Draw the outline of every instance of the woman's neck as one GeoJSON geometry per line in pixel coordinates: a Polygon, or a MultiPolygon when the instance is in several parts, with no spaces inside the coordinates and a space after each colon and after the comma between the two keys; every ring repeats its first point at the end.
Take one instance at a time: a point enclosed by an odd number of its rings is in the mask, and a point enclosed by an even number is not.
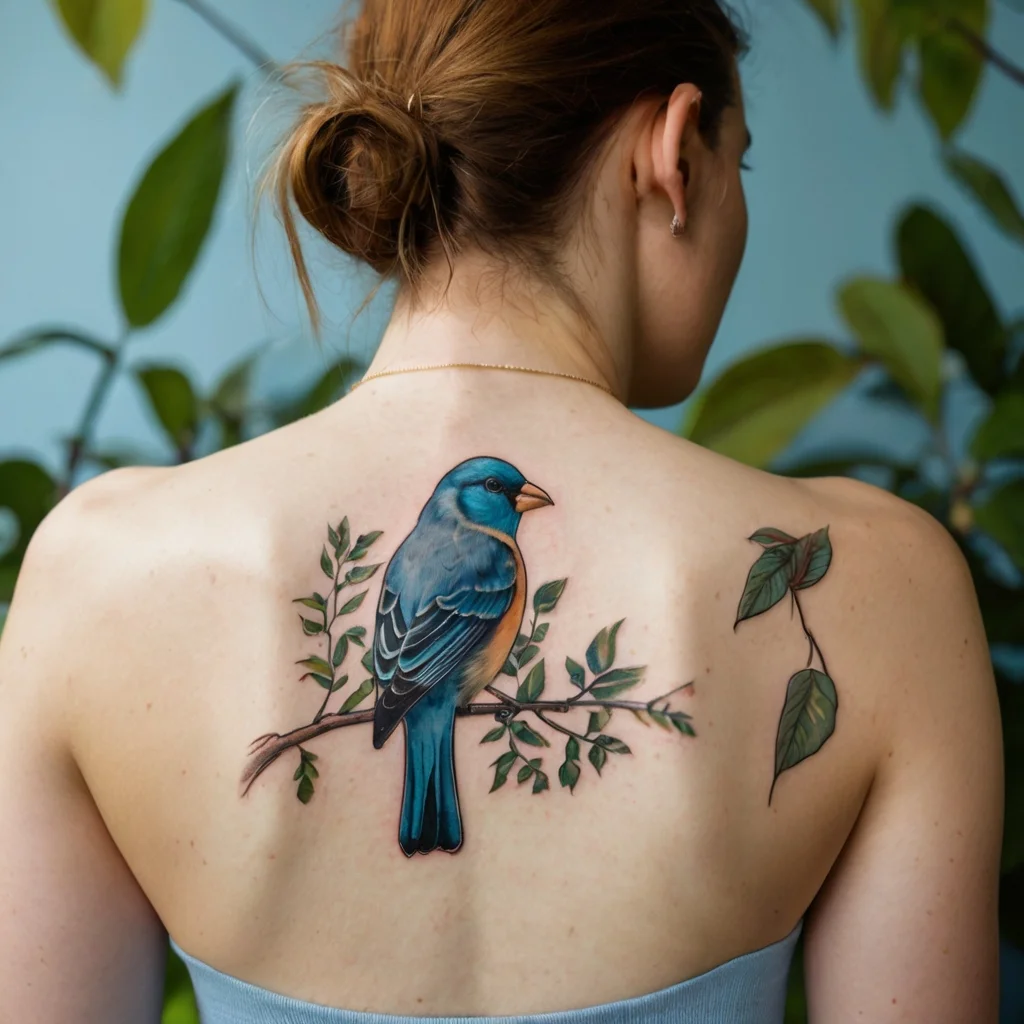
{"type": "Polygon", "coordinates": [[[504,365],[556,372],[589,380],[604,386],[621,399],[627,394],[630,367],[626,345],[616,338],[610,345],[607,335],[586,322],[565,300],[537,290],[530,294],[508,290],[500,297],[481,296],[479,287],[475,287],[476,302],[468,300],[465,277],[453,279],[446,300],[439,302],[425,297],[415,311],[410,309],[408,300],[401,295],[367,374],[419,366],[461,363],[504,365]]]}

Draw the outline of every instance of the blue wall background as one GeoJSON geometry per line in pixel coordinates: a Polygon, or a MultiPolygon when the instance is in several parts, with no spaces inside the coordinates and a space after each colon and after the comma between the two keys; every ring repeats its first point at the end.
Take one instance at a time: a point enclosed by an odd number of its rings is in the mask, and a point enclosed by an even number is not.
{"type": "MultiPolygon", "coordinates": [[[[144,165],[189,113],[237,75],[248,83],[238,114],[238,145],[213,231],[178,305],[134,344],[135,358],[180,363],[203,386],[259,341],[275,341],[261,381],[267,389],[314,375],[332,353],[365,351],[377,338],[387,317],[387,291],[353,325],[351,315],[373,280],[321,246],[313,248],[319,288],[329,318],[324,352],[310,342],[282,237],[271,221],[259,233],[259,293],[249,246],[253,182],[269,144],[282,123],[277,101],[242,56],[176,0],[156,0],[142,39],[128,63],[123,93],[116,95],[71,44],[46,0],[7,0],[0,8],[0,326],[0,342],[37,322],[74,324],[113,341],[121,331],[115,291],[114,252],[122,207],[144,165]]],[[[754,46],[743,67],[749,118],[755,141],[747,183],[752,226],[747,256],[707,371],[712,375],[743,352],[780,338],[843,335],[832,297],[836,285],[851,274],[892,272],[891,229],[898,212],[909,199],[929,199],[947,211],[968,241],[1003,311],[1021,311],[1024,251],[991,226],[940,169],[934,132],[908,96],[888,119],[874,110],[860,80],[850,34],[836,47],[799,0],[749,0],[746,12],[754,46]]],[[[96,366],[92,359],[66,348],[0,366],[0,457],[36,452],[56,468],[62,436],[73,430],[96,366]]],[[[330,52],[327,34],[338,16],[337,0],[216,0],[214,5],[279,60],[330,52]]],[[[1024,194],[1024,92],[991,70],[960,141],[964,147],[1002,168],[1024,194]]],[[[119,381],[99,423],[100,438],[141,443],[159,459],[164,446],[130,380],[119,381]]],[[[1024,64],[1024,15],[997,3],[991,37],[999,49],[1024,64]]],[[[803,441],[816,445],[843,433],[862,412],[853,399],[840,402],[811,427],[803,441]]],[[[875,431],[910,447],[915,437],[902,426],[874,422],[875,431]]],[[[1024,1019],[1023,994],[1008,992],[1006,1021],[1024,1019]]],[[[680,408],[652,412],[649,418],[671,430],[680,422],[680,408]]],[[[1003,969],[1012,990],[1024,954],[1009,954],[1003,969]]]]}

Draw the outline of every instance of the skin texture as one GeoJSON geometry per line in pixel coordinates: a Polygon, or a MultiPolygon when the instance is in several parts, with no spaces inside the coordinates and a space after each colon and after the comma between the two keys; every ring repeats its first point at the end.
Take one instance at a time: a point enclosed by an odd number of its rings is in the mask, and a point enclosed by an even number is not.
{"type": "MultiPolygon", "coordinates": [[[[812,1022],[990,1022],[996,1020],[997,958],[996,896],[1002,798],[1000,722],[984,636],[966,565],[944,530],[924,513],[866,485],[840,480],[790,481],[748,469],[652,428],[600,390],[564,379],[449,369],[373,380],[318,415],[181,468],[117,470],[78,488],[46,519],[32,540],[0,647],[0,1019],[71,1024],[157,1022],[166,933],[214,967],[282,993],[335,1006],[408,1014],[517,1014],[589,1005],[657,990],[783,938],[803,914],[812,1022]],[[644,699],[693,679],[679,706],[694,717],[695,740],[625,721],[618,731],[635,752],[582,779],[573,795],[559,788],[535,797],[511,783],[490,796],[488,718],[458,720],[454,740],[463,817],[474,824],[460,853],[406,858],[394,840],[404,767],[401,743],[374,750],[368,729],[344,728],[310,743],[322,768],[313,804],[301,806],[289,781],[292,761],[272,766],[241,799],[237,781],[251,737],[308,718],[322,697],[294,666],[307,650],[290,600],[315,585],[323,525],[349,515],[354,531],[382,529],[388,555],[408,533],[441,475],[462,458],[501,456],[550,491],[556,505],[524,517],[517,538],[532,581],[570,577],[545,645],[551,668],[582,652],[598,627],[627,615],[619,636],[622,664],[647,664],[644,699]],[[782,605],[733,631],[737,601],[756,551],[745,538],[767,524],[800,536],[828,525],[835,554],[827,576],[800,597],[842,698],[835,731],[822,750],[780,777],[769,808],[778,714],[789,675],[806,660],[807,640],[782,605]]],[[[590,216],[565,252],[601,332],[586,327],[542,287],[503,277],[467,253],[446,304],[414,312],[398,307],[373,369],[449,360],[518,363],[597,377],[636,401],[674,401],[696,381],[742,252],[746,221],[737,169],[747,136],[741,108],[730,111],[716,151],[692,130],[694,88],[682,84],[665,107],[651,100],[629,112],[595,171],[590,216]],[[679,238],[668,232],[673,212],[686,224],[679,238]],[[665,154],[681,154],[688,184],[665,154]]],[[[358,621],[371,627],[379,580],[358,621]]]]}

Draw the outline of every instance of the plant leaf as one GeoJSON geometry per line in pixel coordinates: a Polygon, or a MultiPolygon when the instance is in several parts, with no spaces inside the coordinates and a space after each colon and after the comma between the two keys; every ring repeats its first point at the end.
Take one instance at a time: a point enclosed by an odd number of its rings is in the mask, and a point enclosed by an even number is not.
{"type": "Polygon", "coordinates": [[[681,432],[693,442],[752,466],[765,467],[790,444],[803,428],[851,382],[861,369],[861,362],[826,343],[817,341],[799,341],[757,352],[732,364],[702,392],[691,406],[681,432]]]}
{"type": "Polygon", "coordinates": [[[537,747],[545,747],[550,746],[548,740],[528,726],[526,723],[514,719],[509,723],[509,727],[515,738],[529,745],[537,747]]]}
{"type": "Polygon", "coordinates": [[[546,583],[540,587],[534,595],[533,607],[536,614],[545,614],[551,612],[556,606],[567,584],[567,578],[546,583]]]}
{"type": "Polygon", "coordinates": [[[343,633],[338,639],[335,646],[332,661],[333,666],[337,667],[341,665],[348,652],[349,646],[349,637],[343,633]]]}
{"type": "Polygon", "coordinates": [[[374,658],[372,650],[368,649],[363,655],[361,659],[361,663],[365,670],[374,675],[374,658]]]}
{"type": "Polygon", "coordinates": [[[227,163],[232,111],[238,88],[234,84],[195,115],[156,157],[144,174],[128,204],[120,230],[118,265],[121,304],[127,321],[132,327],[144,327],[158,319],[177,297],[194,264],[211,225],[227,163]]]}
{"type": "Polygon", "coordinates": [[[514,656],[517,663],[520,669],[526,666],[539,652],[539,646],[531,644],[525,648],[522,652],[514,656]]]}
{"type": "Polygon", "coordinates": [[[363,591],[350,598],[338,611],[338,616],[349,614],[355,611],[360,607],[364,600],[368,591],[363,591]]]}
{"type": "Polygon", "coordinates": [[[538,700],[543,692],[545,685],[545,662],[542,658],[530,671],[518,688],[516,699],[523,702],[532,702],[538,700]]]}
{"type": "Polygon", "coordinates": [[[364,582],[373,576],[380,567],[381,563],[363,566],[356,566],[348,570],[345,577],[345,582],[349,584],[356,584],[364,582]]]}
{"type": "Polygon", "coordinates": [[[559,766],[558,776],[560,783],[563,787],[568,787],[572,793],[581,775],[581,770],[578,763],[574,760],[567,760],[559,766]]]}
{"type": "Polygon", "coordinates": [[[607,671],[614,662],[616,654],[616,635],[624,620],[620,620],[611,626],[603,628],[593,639],[586,652],[586,662],[593,673],[598,674],[607,671]]]}
{"type": "Polygon", "coordinates": [[[896,248],[904,280],[918,291],[935,309],[942,323],[948,345],[960,353],[978,384],[991,394],[996,393],[1003,383],[1007,341],[1007,332],[977,269],[952,227],[933,210],[918,205],[910,207],[902,216],[896,234],[896,248]]]}
{"type": "Polygon", "coordinates": [[[309,673],[309,675],[316,681],[318,685],[327,690],[333,692],[335,688],[334,681],[329,676],[325,676],[315,672],[309,673]]]}
{"type": "Polygon", "coordinates": [[[337,531],[339,539],[338,546],[343,550],[348,548],[350,541],[350,526],[346,515],[340,522],[337,531]]]}
{"type": "Polygon", "coordinates": [[[335,551],[336,556],[337,556],[340,543],[340,536],[329,523],[327,528],[328,532],[328,542],[335,551]]]}
{"type": "Polygon", "coordinates": [[[365,699],[373,691],[374,685],[372,679],[367,679],[354,691],[350,694],[341,706],[338,713],[345,713],[353,709],[365,699]]]}
{"type": "Polygon", "coordinates": [[[309,619],[300,617],[302,620],[304,632],[308,635],[315,635],[320,633],[324,630],[322,624],[309,619]]]}
{"type": "Polygon", "coordinates": [[[323,612],[325,609],[325,603],[322,598],[315,596],[311,597],[306,597],[298,599],[293,599],[293,603],[299,603],[306,607],[308,607],[323,612]]]}
{"type": "Polygon", "coordinates": [[[194,441],[198,419],[198,405],[195,392],[190,380],[181,370],[168,366],[151,365],[136,370],[136,376],[146,394],[154,414],[177,450],[181,451],[189,448],[194,441]]]}
{"type": "Polygon", "coordinates": [[[613,753],[624,754],[630,754],[631,750],[624,742],[614,737],[607,735],[601,735],[596,738],[595,743],[605,750],[613,753]]]}
{"type": "Polygon", "coordinates": [[[571,685],[578,689],[583,689],[585,682],[585,669],[570,657],[566,657],[565,665],[571,685]]]}
{"type": "Polygon", "coordinates": [[[82,50],[104,74],[113,86],[118,87],[121,83],[124,61],[140,33],[148,12],[148,0],[57,0],[56,7],[71,36],[82,50]]]}
{"type": "Polygon", "coordinates": [[[304,804],[308,804],[314,794],[314,784],[308,775],[303,774],[302,778],[299,781],[297,789],[297,798],[304,804]]]}
{"type": "Polygon", "coordinates": [[[643,679],[646,666],[614,669],[598,677],[594,682],[589,693],[596,699],[603,700],[610,699],[640,683],[643,679]]]}
{"type": "Polygon", "coordinates": [[[738,607],[734,628],[742,621],[763,613],[780,601],[787,591],[792,571],[796,545],[792,543],[783,543],[764,550],[750,569],[738,607]]]}
{"type": "Polygon", "coordinates": [[[1024,454],[1024,393],[1007,391],[998,395],[989,416],[983,421],[973,439],[971,449],[975,458],[982,461],[1024,454]]]}
{"type": "Polygon", "coordinates": [[[532,794],[537,794],[549,788],[549,782],[547,774],[541,771],[536,771],[534,777],[534,781],[532,789],[532,794]]]}
{"type": "Polygon", "coordinates": [[[794,589],[806,589],[818,582],[826,573],[830,565],[832,554],[832,549],[827,526],[812,534],[805,536],[798,541],[794,550],[792,570],[789,585],[794,589]]]}
{"type": "Polygon", "coordinates": [[[514,656],[510,655],[507,659],[501,670],[502,673],[513,678],[517,676],[518,672],[518,668],[514,659],[514,656]]]}
{"type": "Polygon", "coordinates": [[[588,756],[589,761],[597,771],[599,776],[607,758],[607,754],[604,748],[598,745],[593,745],[590,749],[588,756]]]}
{"type": "Polygon", "coordinates": [[[368,550],[377,539],[384,533],[378,530],[359,536],[349,555],[349,560],[354,561],[358,560],[364,557],[368,550]]]}
{"type": "Polygon", "coordinates": [[[945,163],[948,170],[985,210],[995,224],[1010,237],[1019,242],[1024,242],[1024,216],[1006,180],[1000,172],[984,162],[960,149],[950,147],[945,156],[945,163]]]}
{"type": "Polygon", "coordinates": [[[868,84],[877,103],[885,110],[892,109],[895,97],[895,88],[902,69],[905,41],[905,33],[890,11],[891,0],[854,0],[858,16],[858,47],[862,75],[868,84]]]}
{"type": "Polygon", "coordinates": [[[534,769],[530,763],[525,763],[519,770],[517,774],[517,780],[520,785],[525,782],[530,778],[534,771],[534,769]]]}
{"type": "Polygon", "coordinates": [[[320,559],[320,567],[326,576],[333,581],[334,577],[334,567],[325,545],[324,545],[320,559]]]}
{"type": "Polygon", "coordinates": [[[331,667],[326,660],[318,656],[312,656],[295,662],[313,670],[329,676],[332,671],[331,667]]]}
{"type": "MultiPolygon", "coordinates": [[[[948,31],[928,32],[919,40],[920,70],[918,89],[923,104],[943,139],[949,139],[963,123],[975,99],[985,66],[985,60],[974,46],[958,34],[948,31]]],[[[984,28],[978,34],[984,35],[984,28]]]]}
{"type": "Polygon", "coordinates": [[[975,509],[975,519],[978,526],[1001,544],[1019,568],[1024,569],[1024,479],[1018,479],[1010,482],[999,489],[983,504],[975,509]]]}
{"type": "Polygon", "coordinates": [[[57,501],[57,484],[46,469],[34,462],[23,459],[0,460],[0,510],[6,509],[16,523],[14,535],[5,537],[0,562],[0,605],[11,600],[17,575],[30,540],[36,528],[57,501]]]}
{"type": "Polygon", "coordinates": [[[495,767],[495,777],[490,792],[493,792],[505,784],[510,769],[517,759],[517,755],[511,751],[507,751],[491,764],[495,767]]]}
{"type": "Polygon", "coordinates": [[[783,772],[816,753],[831,735],[835,726],[838,701],[834,684],[828,676],[812,667],[795,673],[789,681],[785,703],[778,729],[776,749],[775,782],[783,772]]]}
{"type": "Polygon", "coordinates": [[[796,538],[781,530],[776,528],[769,527],[760,529],[753,534],[748,539],[761,545],[767,547],[782,543],[791,543],[796,542],[796,538]]]}
{"type": "Polygon", "coordinates": [[[604,707],[590,713],[588,724],[588,735],[600,731],[607,725],[611,718],[611,711],[604,707]]]}
{"type": "Polygon", "coordinates": [[[491,730],[481,739],[481,743],[493,742],[502,738],[505,734],[506,730],[506,726],[502,724],[491,730]]]}
{"type": "Polygon", "coordinates": [[[530,639],[535,643],[541,643],[545,638],[549,628],[549,623],[545,622],[538,625],[530,639]]]}
{"type": "Polygon", "coordinates": [[[829,32],[833,39],[838,38],[841,25],[841,0],[807,0],[807,4],[818,16],[829,32]]]}
{"type": "Polygon", "coordinates": [[[579,759],[580,753],[579,743],[575,736],[570,736],[566,741],[565,756],[567,761],[574,761],[579,759]]]}
{"type": "Polygon", "coordinates": [[[904,285],[876,278],[862,277],[848,282],[839,292],[840,309],[856,335],[863,351],[881,362],[895,380],[933,421],[938,415],[941,386],[941,368],[944,345],[942,324],[935,310],[923,299],[904,285]]]}

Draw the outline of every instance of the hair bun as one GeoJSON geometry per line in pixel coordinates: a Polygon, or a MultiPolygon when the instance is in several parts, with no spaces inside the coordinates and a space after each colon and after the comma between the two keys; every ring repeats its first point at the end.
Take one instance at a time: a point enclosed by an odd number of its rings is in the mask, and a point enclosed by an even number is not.
{"type": "Polygon", "coordinates": [[[421,116],[422,108],[378,93],[335,65],[323,70],[331,87],[329,100],[308,106],[286,149],[287,174],[280,183],[289,189],[302,216],[336,246],[368,263],[375,271],[386,275],[400,265],[412,273],[423,258],[426,247],[439,232],[437,184],[441,173],[441,146],[421,116]]]}

